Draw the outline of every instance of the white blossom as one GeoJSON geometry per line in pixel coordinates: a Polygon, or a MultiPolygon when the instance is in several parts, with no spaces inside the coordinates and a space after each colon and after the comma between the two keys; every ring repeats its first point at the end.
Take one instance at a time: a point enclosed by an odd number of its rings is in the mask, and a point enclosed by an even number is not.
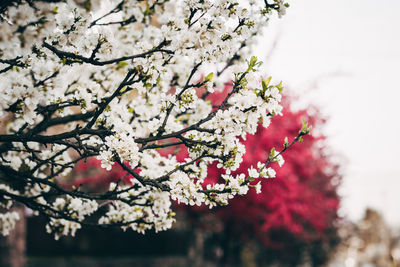
{"type": "Polygon", "coordinates": [[[258,170],[254,168],[253,167],[252,165],[251,168],[248,169],[248,171],[249,177],[254,178],[258,178],[259,176],[258,170]]]}
{"type": "Polygon", "coordinates": [[[19,215],[16,211],[12,212],[0,213],[0,230],[1,234],[5,236],[9,235],[10,231],[15,227],[16,221],[20,219],[19,215]]]}

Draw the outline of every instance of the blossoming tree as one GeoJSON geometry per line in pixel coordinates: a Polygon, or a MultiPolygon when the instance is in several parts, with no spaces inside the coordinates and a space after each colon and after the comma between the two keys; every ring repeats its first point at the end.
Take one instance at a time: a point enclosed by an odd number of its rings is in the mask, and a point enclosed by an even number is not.
{"type": "Polygon", "coordinates": [[[201,0],[153,0],[85,1],[60,0],[28,1],[3,1],[0,5],[0,115],[6,126],[0,137],[0,202],[6,212],[0,215],[0,231],[7,235],[19,216],[7,210],[16,202],[22,203],[38,214],[43,214],[50,219],[46,229],[57,237],[74,233],[84,224],[129,228],[141,232],[151,229],[158,231],[170,228],[174,218],[170,208],[172,199],[190,205],[207,205],[211,207],[226,203],[236,195],[248,193],[250,180],[268,178],[271,171],[269,164],[275,161],[283,162],[281,153],[308,132],[309,128],[305,124],[291,143],[285,142],[282,152],[273,150],[266,161],[255,163],[248,174],[232,175],[241,162],[246,149],[239,139],[249,133],[255,133],[259,120],[266,128],[274,115],[281,114],[280,98],[281,84],[273,85],[269,79],[262,79],[256,68],[262,63],[249,55],[251,44],[273,13],[284,14],[287,4],[280,0],[269,1],[201,0]],[[93,156],[101,160],[101,167],[110,170],[114,164],[120,165],[130,182],[114,182],[106,192],[86,192],[79,187],[69,190],[61,185],[78,161],[93,156]],[[225,172],[225,182],[206,186],[204,182],[208,166],[214,162],[225,172]],[[178,161],[174,155],[163,156],[156,150],[184,145],[189,153],[184,162],[178,161]],[[207,99],[213,92],[222,90],[226,81],[232,81],[232,89],[218,106],[213,106],[207,99]]]}

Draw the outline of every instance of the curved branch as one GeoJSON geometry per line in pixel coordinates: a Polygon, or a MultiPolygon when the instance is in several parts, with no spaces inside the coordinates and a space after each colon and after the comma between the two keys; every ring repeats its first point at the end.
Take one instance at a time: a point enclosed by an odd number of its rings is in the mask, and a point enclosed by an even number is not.
{"type": "Polygon", "coordinates": [[[137,58],[143,58],[154,53],[158,52],[170,54],[174,54],[174,52],[170,50],[162,49],[164,47],[168,45],[171,42],[165,40],[149,51],[134,55],[130,56],[126,56],[114,59],[102,61],[96,60],[91,57],[85,57],[78,54],[73,53],[60,50],[53,46],[43,41],[43,46],[51,51],[55,54],[61,59],[67,59],[66,63],[86,63],[98,66],[102,66],[121,62],[122,61],[131,60],[137,58]]]}

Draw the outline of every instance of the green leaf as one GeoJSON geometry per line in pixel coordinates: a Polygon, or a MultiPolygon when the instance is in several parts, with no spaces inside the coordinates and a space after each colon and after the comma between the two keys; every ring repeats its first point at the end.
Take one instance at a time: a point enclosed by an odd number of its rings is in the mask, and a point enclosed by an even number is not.
{"type": "Polygon", "coordinates": [[[254,71],[252,72],[256,71],[255,67],[259,67],[262,63],[262,61],[256,61],[258,60],[256,56],[253,56],[249,59],[251,60],[246,63],[248,63],[248,67],[247,72],[254,71]]]}
{"type": "Polygon", "coordinates": [[[287,147],[289,142],[288,141],[288,137],[285,137],[284,142],[284,147],[286,148],[287,147]]]}
{"type": "Polygon", "coordinates": [[[120,90],[120,92],[121,94],[125,92],[126,91],[128,87],[127,86],[123,86],[120,90]]]}
{"type": "Polygon", "coordinates": [[[270,152],[269,158],[271,159],[275,157],[276,151],[274,147],[273,147],[270,152]]]}
{"type": "Polygon", "coordinates": [[[309,126],[307,122],[304,119],[303,122],[301,130],[300,129],[299,134],[304,135],[309,134],[312,128],[312,125],[309,126]]]}
{"type": "Polygon", "coordinates": [[[129,64],[125,61],[120,61],[118,64],[116,69],[119,70],[127,66],[129,64]]]}
{"type": "Polygon", "coordinates": [[[307,123],[303,118],[302,123],[302,129],[305,129],[307,127],[307,123]]]}
{"type": "Polygon", "coordinates": [[[262,82],[262,86],[264,91],[266,91],[268,88],[268,86],[270,82],[272,77],[271,76],[269,77],[268,78],[264,80],[263,78],[262,82]]]}
{"type": "Polygon", "coordinates": [[[251,66],[255,66],[255,65],[257,62],[257,57],[256,56],[252,56],[250,60],[249,66],[250,65],[251,66]]]}
{"type": "Polygon", "coordinates": [[[211,82],[213,78],[213,72],[209,73],[204,79],[204,82],[211,82]]]}
{"type": "Polygon", "coordinates": [[[282,92],[283,88],[283,86],[282,81],[277,85],[276,84],[276,88],[280,91],[278,92],[282,92]]]}

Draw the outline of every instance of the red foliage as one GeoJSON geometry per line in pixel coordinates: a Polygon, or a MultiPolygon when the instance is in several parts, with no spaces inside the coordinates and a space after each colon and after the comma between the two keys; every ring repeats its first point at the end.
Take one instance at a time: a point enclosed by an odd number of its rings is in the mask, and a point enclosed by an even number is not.
{"type": "MultiPolygon", "coordinates": [[[[320,146],[325,138],[311,135],[304,137],[304,143],[294,145],[284,154],[285,164],[280,168],[275,164],[274,168],[277,172],[277,178],[267,179],[262,182],[262,193],[258,194],[253,189],[245,196],[234,198],[227,207],[218,209],[217,213],[225,223],[232,223],[233,229],[237,228],[238,233],[252,233],[261,238],[263,242],[272,245],[267,231],[280,230],[285,230],[305,240],[321,238],[325,231],[331,228],[333,222],[337,217],[337,211],[339,207],[339,198],[336,192],[338,175],[337,168],[323,153],[323,147],[320,146]]],[[[283,117],[275,117],[268,129],[260,127],[255,135],[248,136],[244,142],[246,150],[243,162],[237,172],[244,172],[258,161],[266,161],[268,152],[273,146],[279,151],[282,147],[284,136],[295,137],[301,127],[301,122],[304,118],[313,125],[321,122],[314,116],[309,116],[305,110],[293,112],[285,104],[283,117]]],[[[220,176],[222,172],[214,166],[209,172],[210,176],[220,176]]]]}
{"type": "MultiPolygon", "coordinates": [[[[323,239],[325,233],[333,228],[333,224],[336,219],[340,200],[337,194],[337,186],[340,181],[340,177],[338,173],[338,166],[332,163],[330,158],[324,155],[324,145],[325,137],[312,134],[304,137],[304,142],[296,144],[284,153],[285,163],[281,168],[276,164],[271,164],[277,172],[276,178],[262,180],[262,193],[258,194],[253,189],[245,196],[238,196],[231,200],[228,206],[216,209],[215,213],[222,221],[224,225],[229,225],[230,231],[242,237],[254,236],[270,247],[278,247],[285,244],[274,241],[270,238],[273,231],[286,231],[305,241],[310,241],[323,239]]],[[[310,110],[290,111],[290,103],[286,100],[283,111],[283,116],[277,116],[273,118],[271,124],[267,129],[260,127],[255,135],[248,135],[245,140],[246,152],[244,159],[239,169],[232,174],[246,172],[253,164],[254,168],[258,161],[265,162],[269,151],[274,146],[278,151],[283,149],[283,140],[287,136],[289,141],[297,135],[304,119],[315,128],[325,123],[316,113],[309,115],[310,110]]],[[[223,173],[214,163],[208,170],[208,183],[215,183],[223,173]]],[[[205,207],[186,207],[188,214],[197,215],[211,212],[205,207]]],[[[219,104],[227,93],[223,92],[211,95],[211,99],[214,105],[219,104]]],[[[187,151],[183,150],[176,156],[183,160],[187,155],[187,151]]]]}
{"type": "Polygon", "coordinates": [[[84,191],[99,192],[105,191],[108,189],[110,182],[116,182],[120,180],[125,184],[129,184],[129,181],[134,177],[131,175],[126,175],[126,173],[119,164],[115,163],[110,171],[105,171],[107,170],[101,168],[101,162],[94,157],[92,157],[85,160],[82,160],[77,163],[71,176],[72,180],[68,181],[63,181],[63,186],[67,188],[73,186],[82,188],[84,191]]]}

